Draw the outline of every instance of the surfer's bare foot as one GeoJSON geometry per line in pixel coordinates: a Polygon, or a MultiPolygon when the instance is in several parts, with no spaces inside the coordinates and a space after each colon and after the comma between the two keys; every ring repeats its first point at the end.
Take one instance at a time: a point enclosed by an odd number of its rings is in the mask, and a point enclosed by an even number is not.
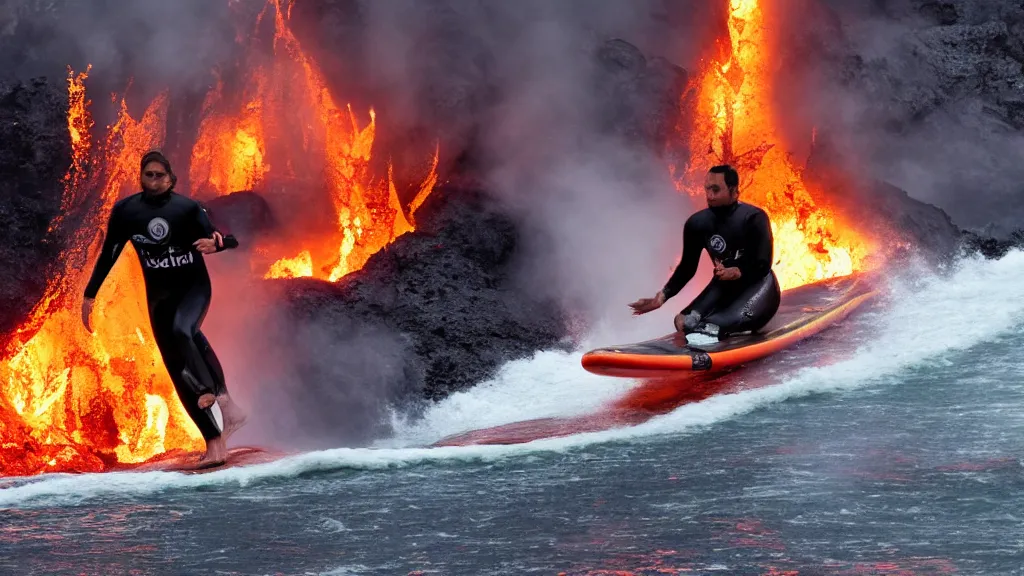
{"type": "Polygon", "coordinates": [[[227,451],[224,436],[223,436],[207,441],[207,448],[206,452],[199,462],[200,467],[209,467],[224,464],[226,460],[227,451]]]}
{"type": "Polygon", "coordinates": [[[198,406],[202,409],[206,409],[213,405],[217,398],[212,393],[208,393],[200,396],[198,400],[198,406]]]}
{"type": "Polygon", "coordinates": [[[217,398],[224,420],[224,428],[222,433],[222,437],[226,441],[229,437],[246,423],[247,419],[247,414],[236,404],[231,399],[229,395],[225,394],[217,398]]]}

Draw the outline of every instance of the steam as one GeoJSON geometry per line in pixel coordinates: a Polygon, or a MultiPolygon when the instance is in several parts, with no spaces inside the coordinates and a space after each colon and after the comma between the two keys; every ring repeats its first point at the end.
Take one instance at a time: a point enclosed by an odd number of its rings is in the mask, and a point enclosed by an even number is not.
{"type": "MultiPolygon", "coordinates": [[[[798,2],[813,5],[814,10],[799,9],[800,18],[782,17],[779,32],[794,47],[780,70],[791,78],[786,84],[788,125],[797,132],[808,134],[810,127],[827,128],[831,140],[841,147],[852,171],[891,182],[916,198],[944,209],[961,228],[981,228],[998,235],[1019,227],[1024,207],[1017,199],[1024,190],[1024,132],[1024,108],[1019,97],[1024,87],[1024,45],[1020,40],[1024,31],[1024,10],[1017,1],[939,3],[899,2],[798,2]],[[814,62],[808,62],[807,54],[816,54],[814,62]]],[[[796,14],[797,8],[788,6],[787,14],[796,14]]]]}
{"type": "MultiPolygon", "coordinates": [[[[633,2],[586,0],[559,2],[529,0],[522,2],[365,2],[368,70],[377,72],[376,82],[390,86],[400,115],[436,119],[436,130],[448,136],[449,153],[459,145],[469,148],[486,186],[520,222],[519,279],[530,291],[554,298],[591,321],[610,321],[620,329],[671,325],[670,314],[660,312],[640,322],[629,317],[627,302],[654,294],[663,285],[680,254],[682,222],[699,206],[675,190],[659,142],[643,132],[652,121],[671,124],[656,107],[656,90],[646,89],[644,75],[666,69],[696,54],[696,42],[679,34],[679,29],[707,32],[713,23],[701,20],[704,3],[633,2]],[[610,58],[628,61],[624,72],[598,58],[601,49],[612,51],[610,58]]],[[[666,96],[669,110],[678,106],[678,94],[666,96]]]]}
{"type": "Polygon", "coordinates": [[[279,284],[251,281],[243,270],[249,257],[238,250],[209,257],[226,259],[210,267],[215,295],[203,329],[226,370],[228,392],[249,414],[249,423],[230,441],[234,445],[257,445],[289,450],[305,450],[365,444],[389,432],[388,406],[401,404],[415,410],[414,398],[422,398],[422,380],[413,364],[415,357],[402,337],[383,325],[347,315],[344,305],[317,304],[315,316],[301,317],[283,305],[279,284]]]}
{"type": "Polygon", "coordinates": [[[81,70],[91,63],[97,72],[123,81],[131,76],[145,86],[202,82],[214,65],[230,56],[235,37],[231,16],[232,1],[183,0],[172,3],[150,0],[125,3],[114,0],[37,2],[33,0],[14,0],[5,7],[6,26],[0,26],[0,42],[13,45],[11,49],[3,51],[10,56],[0,63],[9,72],[18,77],[45,75],[61,77],[67,64],[81,70]]]}

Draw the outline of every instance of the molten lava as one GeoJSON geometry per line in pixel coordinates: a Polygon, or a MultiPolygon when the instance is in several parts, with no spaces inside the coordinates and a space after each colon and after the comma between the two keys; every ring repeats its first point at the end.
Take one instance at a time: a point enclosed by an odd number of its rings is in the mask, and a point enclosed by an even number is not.
{"type": "MultiPolygon", "coordinates": [[[[90,132],[93,126],[84,84],[89,70],[76,76],[70,71],[68,124],[72,153],[60,215],[50,229],[72,239],[43,297],[0,356],[0,475],[22,475],[59,471],[100,471],[122,463],[139,463],[168,450],[200,450],[203,440],[179,402],[151,334],[141,269],[130,245],[126,248],[98,294],[92,317],[92,335],[83,328],[80,313],[81,300],[113,203],[138,189],[138,160],[146,150],[164,145],[168,97],[161,94],[136,121],[122,99],[118,117],[102,146],[94,146],[90,132]],[[84,217],[73,225],[65,218],[71,211],[84,217]]],[[[267,66],[251,66],[241,107],[231,110],[223,82],[210,91],[204,103],[199,133],[191,154],[190,180],[200,194],[219,195],[258,187],[269,197],[277,191],[267,183],[283,182],[324,194],[325,206],[333,207],[333,235],[289,235],[286,239],[254,250],[255,255],[271,253],[278,260],[258,273],[270,277],[310,276],[334,281],[361,267],[371,255],[414,227],[413,214],[436,184],[437,149],[429,171],[410,204],[402,206],[389,166],[387,178],[372,178],[369,163],[376,130],[376,113],[369,111],[369,123],[361,128],[351,107],[336,105],[316,64],[305,54],[289,28],[279,0],[268,0],[260,20],[274,10],[274,60],[267,66]]]]}
{"type": "Polygon", "coordinates": [[[376,129],[376,112],[369,110],[369,122],[362,127],[351,107],[336,104],[318,67],[304,51],[287,24],[288,15],[281,9],[280,0],[270,0],[259,17],[260,22],[274,11],[274,60],[268,65],[255,66],[246,83],[241,109],[231,110],[221,83],[209,94],[204,105],[204,116],[192,157],[190,177],[193,187],[219,195],[259,187],[271,179],[287,181],[305,188],[324,189],[332,202],[334,230],[332,234],[309,234],[293,243],[275,247],[283,254],[264,273],[265,278],[312,277],[334,281],[363,266],[368,258],[399,236],[412,230],[411,217],[436,182],[436,151],[434,163],[407,210],[402,208],[390,169],[387,180],[372,181],[369,169],[376,129]],[[281,142],[275,150],[268,138],[281,142]],[[282,144],[287,150],[287,157],[281,152],[282,144]],[[307,177],[296,177],[296,171],[307,177]]]}
{"type": "Polygon", "coordinates": [[[771,101],[773,49],[766,27],[763,0],[731,0],[728,24],[731,44],[719,46],[721,55],[706,64],[699,80],[695,117],[690,144],[692,159],[688,170],[676,183],[680,189],[702,192],[702,181],[707,168],[715,164],[730,163],[739,170],[741,199],[764,209],[770,216],[775,243],[774,269],[784,290],[822,279],[846,275],[862,268],[871,250],[871,241],[823,203],[820,193],[815,194],[804,184],[800,171],[781,145],[771,101]]]}

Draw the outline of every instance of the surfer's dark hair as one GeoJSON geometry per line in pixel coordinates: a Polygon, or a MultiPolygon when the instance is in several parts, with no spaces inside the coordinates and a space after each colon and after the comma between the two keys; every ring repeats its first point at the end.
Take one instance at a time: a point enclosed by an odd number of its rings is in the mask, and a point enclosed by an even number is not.
{"type": "Polygon", "coordinates": [[[715,165],[709,169],[709,173],[720,173],[724,175],[724,179],[726,186],[730,189],[734,189],[738,187],[739,183],[739,179],[738,172],[729,164],[715,165]]]}

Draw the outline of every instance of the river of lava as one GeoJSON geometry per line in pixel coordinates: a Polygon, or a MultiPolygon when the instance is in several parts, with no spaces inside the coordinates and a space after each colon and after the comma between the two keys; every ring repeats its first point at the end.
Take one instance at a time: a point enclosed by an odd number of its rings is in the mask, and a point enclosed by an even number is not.
{"type": "Polygon", "coordinates": [[[763,208],[770,216],[775,244],[773,267],[784,290],[822,279],[847,275],[863,269],[872,250],[872,241],[829,207],[820,191],[810,191],[803,181],[800,170],[780,142],[771,100],[773,47],[765,22],[765,0],[730,0],[729,43],[719,43],[719,56],[707,61],[698,80],[696,107],[690,141],[692,157],[688,170],[677,179],[677,187],[693,194],[703,194],[703,178],[708,166],[728,162],[740,171],[740,199],[763,208]]]}

